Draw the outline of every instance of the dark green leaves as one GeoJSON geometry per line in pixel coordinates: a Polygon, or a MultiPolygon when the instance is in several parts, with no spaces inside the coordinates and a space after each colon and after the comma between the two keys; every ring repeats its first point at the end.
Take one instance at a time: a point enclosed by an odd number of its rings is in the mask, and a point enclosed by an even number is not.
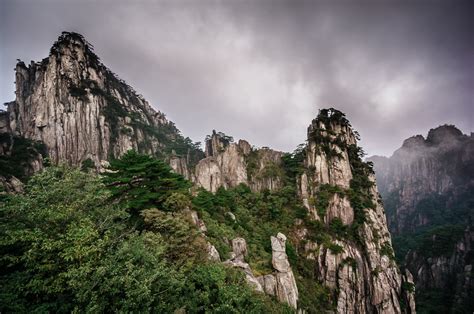
{"type": "Polygon", "coordinates": [[[108,171],[104,173],[103,180],[104,184],[109,188],[112,194],[112,198],[124,204],[127,209],[133,214],[138,214],[141,210],[154,207],[161,209],[165,209],[164,202],[175,192],[186,193],[191,185],[180,175],[173,172],[170,166],[161,161],[146,155],[141,155],[134,151],[129,151],[119,159],[111,161],[108,171]]]}

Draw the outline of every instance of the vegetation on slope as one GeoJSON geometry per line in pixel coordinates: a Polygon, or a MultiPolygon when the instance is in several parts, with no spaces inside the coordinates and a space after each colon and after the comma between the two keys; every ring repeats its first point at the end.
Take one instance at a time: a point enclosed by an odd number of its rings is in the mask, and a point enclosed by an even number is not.
{"type": "Polygon", "coordinates": [[[108,172],[103,179],[93,174],[63,167],[51,167],[32,177],[28,184],[24,195],[11,195],[4,200],[0,207],[0,239],[1,262],[0,281],[2,288],[0,295],[1,312],[83,312],[123,311],[130,312],[156,312],[169,313],[182,310],[191,313],[205,312],[228,313],[290,312],[287,307],[262,294],[256,293],[246,285],[242,274],[221,264],[207,262],[204,240],[182,210],[172,205],[189,196],[181,191],[183,179],[176,176],[166,164],[130,152],[120,161],[127,165],[126,169],[145,169],[142,165],[156,162],[152,171],[158,170],[161,176],[157,179],[151,171],[137,172],[135,179],[149,183],[142,185],[161,199],[166,198],[165,202],[149,203],[149,195],[132,187],[124,192],[128,197],[119,196],[114,190],[114,181],[126,183],[130,173],[121,173],[120,166],[112,166],[115,172],[108,172]],[[161,183],[167,182],[169,189],[163,190],[154,184],[154,178],[161,183]],[[130,198],[135,198],[135,202],[130,202],[130,198]]]}
{"type": "MultiPolygon", "coordinates": [[[[310,219],[297,194],[295,182],[305,170],[305,146],[301,145],[294,153],[284,155],[277,171],[283,186],[277,191],[252,192],[248,186],[242,184],[230,189],[221,188],[214,194],[202,189],[196,189],[180,175],[175,174],[165,162],[131,151],[118,159],[112,160],[108,171],[99,176],[89,173],[87,165],[83,165],[83,171],[61,167],[51,167],[33,177],[28,184],[24,195],[8,196],[0,208],[1,258],[0,282],[4,288],[0,296],[1,311],[109,311],[162,312],[185,311],[190,313],[215,312],[292,312],[289,308],[269,297],[255,292],[246,285],[242,274],[219,263],[212,263],[207,260],[206,241],[210,241],[218,250],[222,259],[228,258],[231,249],[229,241],[237,237],[246,238],[248,248],[247,260],[256,276],[272,273],[270,236],[283,232],[288,236],[286,251],[293,269],[299,290],[299,307],[309,313],[314,313],[334,310],[337,296],[319,282],[317,261],[307,259],[304,255],[306,240],[322,244],[334,254],[342,254],[342,247],[334,243],[335,239],[350,240],[362,246],[364,242],[359,235],[359,227],[365,220],[364,210],[374,206],[370,190],[373,184],[367,177],[372,166],[362,161],[363,152],[354,145],[344,147],[348,152],[353,174],[349,190],[329,185],[320,185],[316,205],[321,216],[327,207],[330,198],[335,192],[348,197],[355,212],[355,220],[351,226],[346,226],[337,218],[326,224],[310,219]],[[187,208],[196,210],[207,226],[207,239],[202,236],[188,218],[187,208]],[[301,227],[309,230],[306,239],[302,240],[296,234],[301,227]]],[[[355,266],[355,261],[348,259],[343,262],[355,266]]],[[[385,254],[393,256],[390,246],[385,254]]]]}
{"type": "Polygon", "coordinates": [[[6,153],[0,155],[0,175],[7,177],[14,176],[21,180],[25,180],[29,174],[28,172],[30,163],[37,159],[39,155],[45,158],[47,154],[45,145],[42,142],[30,140],[19,136],[14,136],[7,133],[0,133],[0,145],[6,153]]]}

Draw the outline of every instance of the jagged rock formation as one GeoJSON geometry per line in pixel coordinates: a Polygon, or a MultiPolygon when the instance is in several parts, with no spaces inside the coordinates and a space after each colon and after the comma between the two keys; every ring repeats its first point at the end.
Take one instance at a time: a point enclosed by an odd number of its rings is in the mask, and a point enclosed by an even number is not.
{"type": "Polygon", "coordinates": [[[384,211],[379,199],[374,176],[370,166],[362,162],[360,149],[356,145],[356,136],[342,113],[334,110],[322,110],[319,115],[308,128],[308,144],[305,152],[304,171],[299,180],[299,192],[313,220],[320,221],[318,228],[329,228],[335,236],[315,241],[308,239],[312,230],[300,227],[299,238],[306,239],[304,247],[306,258],[315,260],[318,268],[318,277],[334,292],[337,302],[337,311],[342,313],[353,312],[365,313],[370,312],[397,313],[402,311],[413,312],[410,304],[401,305],[400,301],[406,297],[402,285],[404,279],[394,261],[390,235],[387,228],[384,211]]]}
{"type": "Polygon", "coordinates": [[[420,134],[405,140],[402,146],[390,158],[375,156],[369,158],[375,165],[377,180],[385,204],[390,231],[395,235],[395,248],[401,261],[413,274],[417,290],[417,302],[422,310],[437,309],[444,311],[472,312],[474,308],[472,282],[472,234],[474,191],[474,137],[465,135],[453,125],[444,125],[430,130],[426,139],[420,134]]]}
{"type": "MultiPolygon", "coordinates": [[[[10,129],[17,135],[30,139],[45,142],[52,163],[66,162],[72,165],[79,165],[89,158],[98,166],[104,160],[118,156],[130,149],[168,159],[174,149],[190,165],[200,158],[199,152],[188,139],[184,139],[172,122],[168,121],[163,113],[155,111],[146,100],[102,64],[92,50],[92,46],[80,34],[64,32],[53,46],[48,57],[39,62],[33,62],[27,66],[22,61],[16,65],[16,101],[7,104],[8,108],[10,129]]],[[[187,169],[177,167],[177,171],[187,171],[187,169]]],[[[180,164],[174,161],[173,166],[180,164]]]]}
{"type": "Polygon", "coordinates": [[[206,158],[200,160],[196,166],[193,178],[196,184],[212,192],[216,192],[219,187],[234,187],[242,183],[248,185],[255,191],[259,191],[265,189],[273,190],[281,187],[281,183],[278,164],[281,163],[281,156],[284,154],[267,148],[258,149],[252,148],[250,144],[244,140],[240,140],[236,143],[232,143],[233,139],[221,133],[216,133],[214,130],[212,134],[206,141],[206,158]]]}
{"type": "Polygon", "coordinates": [[[17,178],[14,176],[9,177],[9,178],[2,176],[0,176],[0,187],[2,188],[0,191],[0,195],[4,193],[8,193],[10,194],[17,193],[22,193],[24,189],[23,183],[17,178]]]}
{"type": "Polygon", "coordinates": [[[251,268],[245,260],[248,253],[246,241],[242,238],[236,238],[232,240],[232,252],[230,258],[224,263],[242,270],[245,274],[247,282],[257,291],[264,292],[269,295],[275,296],[281,302],[286,303],[293,308],[297,310],[298,296],[298,290],[295,279],[286,252],[286,237],[283,233],[278,233],[277,237],[271,236],[272,256],[272,262],[275,273],[264,275],[265,276],[255,277],[251,268]]]}
{"type": "Polygon", "coordinates": [[[232,240],[232,252],[230,258],[223,263],[230,266],[241,270],[245,275],[246,280],[249,285],[253,287],[256,291],[260,292],[264,292],[264,291],[260,283],[254,275],[252,270],[249,264],[245,262],[245,258],[247,255],[247,245],[245,239],[241,238],[236,238],[232,240]]]}
{"type": "Polygon", "coordinates": [[[298,290],[294,276],[286,252],[286,236],[279,232],[276,237],[271,236],[272,254],[272,265],[276,272],[275,274],[264,276],[263,283],[266,291],[270,291],[270,295],[276,295],[279,300],[287,303],[292,307],[296,309],[298,300],[298,290]]]}

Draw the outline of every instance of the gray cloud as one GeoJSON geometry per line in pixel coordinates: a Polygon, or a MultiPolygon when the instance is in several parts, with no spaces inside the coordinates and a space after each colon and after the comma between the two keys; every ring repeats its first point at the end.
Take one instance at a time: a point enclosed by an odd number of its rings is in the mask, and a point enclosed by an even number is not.
{"type": "Polygon", "coordinates": [[[0,93],[2,102],[13,99],[13,67],[16,59],[39,60],[46,56],[52,43],[63,29],[81,33],[92,43],[103,62],[147,98],[154,107],[166,113],[187,136],[199,141],[213,129],[221,130],[238,138],[246,138],[254,144],[289,151],[305,140],[306,127],[317,113],[318,108],[333,106],[344,111],[362,137],[362,144],[368,153],[388,155],[401,145],[403,139],[415,134],[426,134],[429,128],[446,123],[456,124],[465,132],[473,131],[474,111],[474,37],[474,6],[467,2],[417,1],[214,1],[89,1],[5,0],[0,3],[0,93]]]}

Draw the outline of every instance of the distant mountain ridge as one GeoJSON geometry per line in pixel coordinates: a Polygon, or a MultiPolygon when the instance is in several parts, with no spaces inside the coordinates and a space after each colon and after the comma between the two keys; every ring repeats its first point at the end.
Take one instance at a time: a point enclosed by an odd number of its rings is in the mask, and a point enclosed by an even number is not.
{"type": "Polygon", "coordinates": [[[417,228],[427,224],[433,224],[435,217],[421,211],[416,211],[416,205],[423,199],[430,195],[437,195],[449,193],[466,193],[474,184],[474,136],[465,135],[453,125],[444,125],[430,130],[426,139],[421,135],[416,135],[405,140],[401,148],[395,151],[390,158],[377,156],[373,156],[367,159],[374,162],[379,190],[385,201],[389,226],[392,232],[396,234],[409,231],[413,231],[417,228]]]}
{"type": "Polygon", "coordinates": [[[377,156],[367,158],[374,163],[378,187],[384,201],[389,228],[394,236],[394,247],[398,258],[413,274],[417,289],[417,308],[423,311],[433,311],[470,313],[474,308],[473,268],[474,228],[474,136],[464,134],[453,125],[444,125],[430,130],[426,139],[421,135],[416,135],[405,140],[402,145],[390,158],[377,156]]]}

